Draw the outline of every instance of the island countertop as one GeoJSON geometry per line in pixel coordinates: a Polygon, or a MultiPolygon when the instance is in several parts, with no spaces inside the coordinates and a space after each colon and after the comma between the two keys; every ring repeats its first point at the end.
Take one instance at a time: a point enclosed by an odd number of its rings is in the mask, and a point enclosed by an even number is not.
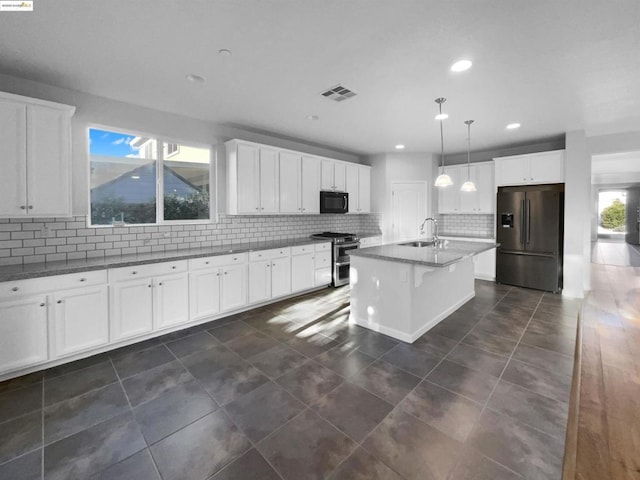
{"type": "MultiPolygon", "coordinates": [[[[353,257],[361,257],[436,267],[444,267],[460,261],[465,258],[476,255],[483,252],[497,247],[498,243],[490,243],[455,241],[445,241],[438,247],[431,246],[423,247],[404,246],[403,243],[411,243],[409,241],[366,248],[350,250],[349,255],[353,257]]],[[[430,241],[423,238],[415,241],[430,241]]]]}

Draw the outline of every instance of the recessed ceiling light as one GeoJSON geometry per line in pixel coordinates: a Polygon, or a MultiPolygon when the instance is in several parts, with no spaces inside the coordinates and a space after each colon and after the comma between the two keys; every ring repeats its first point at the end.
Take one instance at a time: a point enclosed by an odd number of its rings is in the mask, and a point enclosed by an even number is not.
{"type": "Polygon", "coordinates": [[[444,113],[442,113],[435,116],[435,120],[443,120],[448,118],[448,114],[444,113]]]}
{"type": "Polygon", "coordinates": [[[472,65],[472,61],[464,59],[456,62],[450,67],[451,71],[456,72],[460,72],[468,70],[472,65]]]}
{"type": "Polygon", "coordinates": [[[506,129],[513,130],[520,128],[520,123],[511,123],[506,126],[506,129]]]}
{"type": "Polygon", "coordinates": [[[222,56],[228,57],[232,55],[232,53],[230,50],[226,49],[220,49],[218,53],[222,56]]]}
{"type": "Polygon", "coordinates": [[[195,83],[203,83],[207,80],[203,77],[195,74],[188,74],[184,77],[190,82],[195,83]]]}
{"type": "Polygon", "coordinates": [[[399,145],[395,145],[395,148],[399,150],[401,150],[405,148],[405,145],[401,144],[397,144],[399,145]]]}
{"type": "Polygon", "coordinates": [[[307,114],[306,119],[311,121],[315,121],[319,120],[319,116],[315,115],[308,115],[307,114]]]}

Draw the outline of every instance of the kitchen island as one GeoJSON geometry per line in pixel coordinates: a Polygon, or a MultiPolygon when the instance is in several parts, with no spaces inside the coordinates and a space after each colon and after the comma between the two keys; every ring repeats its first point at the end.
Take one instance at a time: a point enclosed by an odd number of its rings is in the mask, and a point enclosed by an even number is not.
{"type": "Polygon", "coordinates": [[[351,251],[351,305],[350,322],[410,343],[414,341],[458,308],[475,296],[473,256],[496,247],[496,243],[480,243],[457,241],[444,241],[440,246],[410,246],[417,242],[429,242],[423,239],[415,242],[404,242],[351,251]]]}

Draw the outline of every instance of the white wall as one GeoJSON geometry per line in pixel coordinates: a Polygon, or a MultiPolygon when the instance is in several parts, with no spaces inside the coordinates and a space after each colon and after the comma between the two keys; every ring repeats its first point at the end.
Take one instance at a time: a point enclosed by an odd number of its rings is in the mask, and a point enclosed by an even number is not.
{"type": "Polygon", "coordinates": [[[590,252],[591,198],[591,162],[584,131],[575,131],[566,133],[565,170],[565,196],[564,249],[564,283],[563,294],[572,297],[582,298],[585,290],[590,289],[590,252]]]}
{"type": "Polygon", "coordinates": [[[432,199],[433,193],[432,183],[435,160],[434,155],[427,153],[399,153],[395,152],[370,156],[365,159],[364,163],[372,166],[372,211],[381,213],[381,228],[384,242],[392,241],[391,216],[391,182],[426,181],[429,189],[427,210],[428,214],[437,213],[437,204],[435,207],[432,199]]]}
{"type": "Polygon", "coordinates": [[[356,155],[278,137],[248,131],[126,103],[92,95],[6,75],[0,75],[0,91],[43,99],[75,106],[76,112],[72,120],[72,161],[73,215],[84,215],[88,214],[88,159],[87,128],[90,123],[163,136],[180,141],[215,145],[219,168],[217,182],[218,211],[224,211],[226,194],[225,189],[225,151],[223,142],[232,138],[239,138],[271,145],[353,162],[360,163],[360,158],[356,155]]]}

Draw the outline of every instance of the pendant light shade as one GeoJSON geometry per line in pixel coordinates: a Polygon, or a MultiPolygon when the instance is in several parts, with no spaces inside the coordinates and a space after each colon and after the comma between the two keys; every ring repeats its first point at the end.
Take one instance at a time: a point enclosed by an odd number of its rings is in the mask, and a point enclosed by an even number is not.
{"type": "Polygon", "coordinates": [[[437,187],[446,187],[452,185],[453,183],[449,175],[446,174],[445,167],[444,151],[443,142],[443,119],[448,117],[442,115],[442,104],[447,100],[441,97],[434,100],[439,105],[439,113],[436,118],[439,120],[440,124],[441,150],[441,161],[442,163],[440,175],[436,179],[434,185],[437,187]]]}
{"type": "Polygon", "coordinates": [[[471,125],[475,120],[468,120],[464,122],[468,128],[468,135],[467,139],[468,143],[468,158],[467,181],[464,182],[460,189],[461,191],[466,192],[474,192],[477,190],[475,185],[473,181],[471,180],[470,175],[470,129],[471,125]]]}

